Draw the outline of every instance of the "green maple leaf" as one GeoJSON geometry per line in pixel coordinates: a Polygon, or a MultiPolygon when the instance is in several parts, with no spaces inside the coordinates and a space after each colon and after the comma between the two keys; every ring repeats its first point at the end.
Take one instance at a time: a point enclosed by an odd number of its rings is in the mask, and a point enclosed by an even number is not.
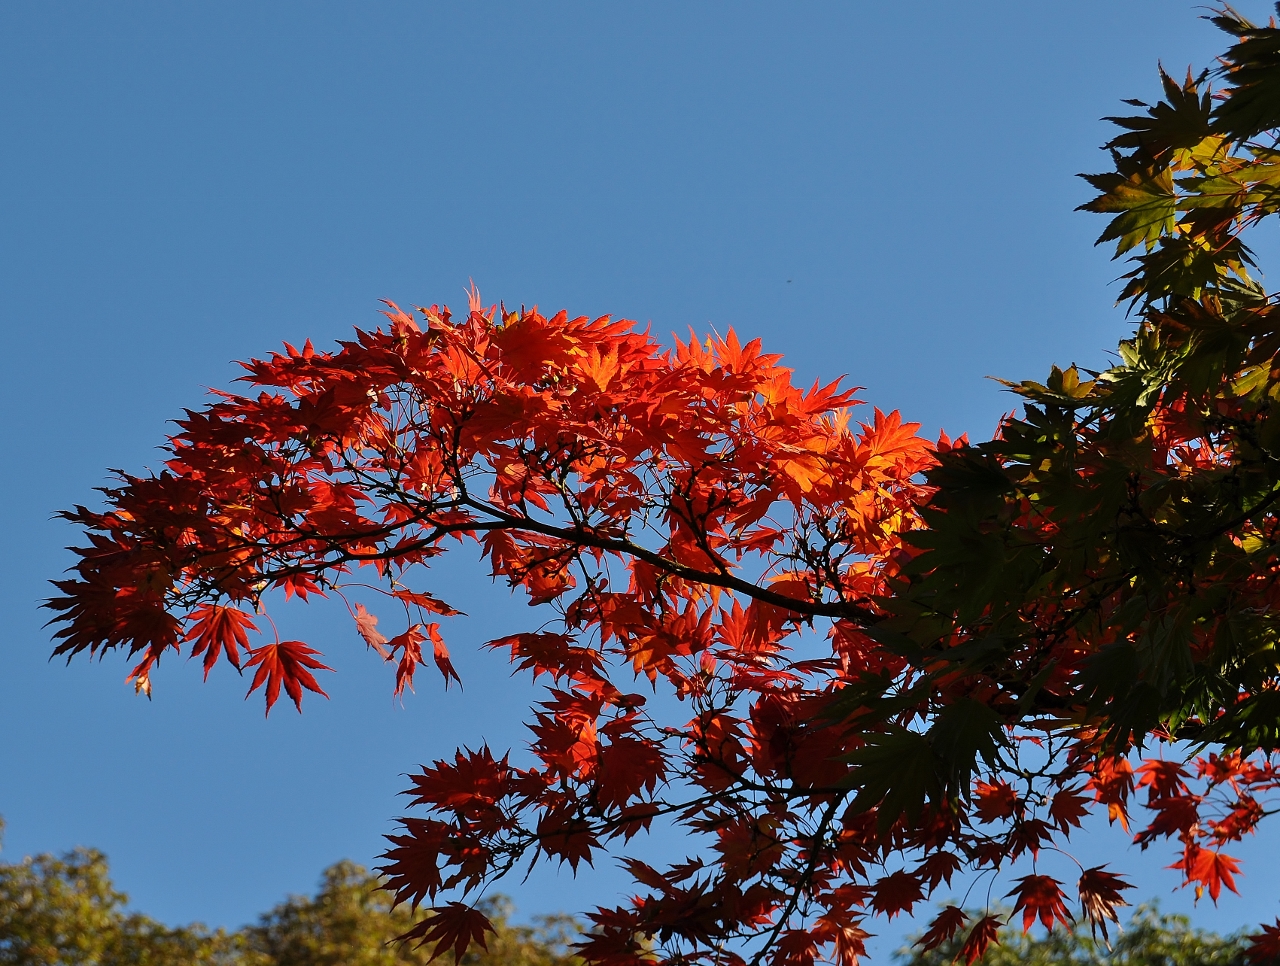
{"type": "MultiPolygon", "coordinates": [[[[1170,169],[1141,168],[1127,175],[1115,172],[1080,176],[1103,194],[1076,209],[1093,212],[1116,214],[1095,243],[1099,244],[1113,240],[1117,241],[1116,257],[1142,243],[1149,251],[1162,236],[1172,234],[1175,229],[1178,206],[1178,196],[1170,169]]],[[[1124,159],[1117,159],[1118,166],[1124,159]]]]}
{"type": "Polygon", "coordinates": [[[1233,85],[1229,96],[1220,102],[1213,112],[1212,121],[1215,130],[1235,140],[1245,141],[1260,133],[1280,126],[1280,29],[1273,26],[1258,27],[1228,8],[1224,8],[1217,16],[1210,18],[1215,25],[1239,38],[1239,42],[1229,48],[1222,58],[1223,66],[1219,72],[1233,85]]]}
{"type": "Polygon", "coordinates": [[[1170,152],[1195,148],[1212,134],[1210,126],[1211,101],[1209,92],[1201,94],[1199,88],[1207,74],[1194,77],[1189,70],[1185,84],[1180,85],[1161,68],[1159,72],[1167,100],[1151,106],[1139,100],[1126,100],[1131,105],[1147,109],[1144,115],[1103,118],[1127,130],[1107,144],[1107,148],[1143,152],[1151,159],[1161,158],[1170,152]]]}
{"type": "Polygon", "coordinates": [[[870,733],[865,736],[866,745],[844,756],[844,760],[856,765],[853,782],[858,791],[850,810],[855,813],[864,812],[878,805],[877,826],[882,832],[887,831],[904,811],[912,822],[920,816],[926,797],[937,798],[941,790],[938,773],[938,762],[931,745],[925,736],[891,724],[885,733],[870,733]]]}

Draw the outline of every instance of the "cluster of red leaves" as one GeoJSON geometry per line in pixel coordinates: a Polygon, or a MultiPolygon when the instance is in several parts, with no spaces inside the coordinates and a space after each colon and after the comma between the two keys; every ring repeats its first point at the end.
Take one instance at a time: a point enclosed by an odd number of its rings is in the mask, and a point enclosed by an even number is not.
{"type": "MultiPolygon", "coordinates": [[[[245,365],[257,395],[226,395],[180,422],[164,472],[106,490],[108,508],[66,514],[90,533],[72,577],[57,584],[58,655],[125,650],[141,658],[130,679],[149,693],[152,669],[165,654],[202,655],[206,675],[223,655],[234,667],[253,667],[269,711],[282,689],[300,707],[303,690],[319,691],[316,651],[298,642],[248,643],[266,594],[339,595],[355,567],[405,616],[390,639],[362,603],[352,609],[356,635],[396,668],[396,693],[411,685],[428,639],[444,681],[457,678],[436,617],[458,612],[413,584],[451,543],[472,541],[504,582],[559,613],[558,628],[489,642],[549,687],[531,714],[532,753],[522,766],[482,748],[422,769],[408,793],[428,817],[404,817],[383,866],[397,899],[434,912],[408,937],[459,953],[486,933],[483,917],[460,903],[435,904],[442,891],[467,893],[539,856],[577,868],[661,822],[677,822],[706,846],[699,857],[662,869],[627,859],[641,893],[622,906],[597,909],[581,955],[604,966],[668,960],[808,966],[819,956],[852,966],[863,952],[865,917],[909,912],[965,871],[1002,869],[1070,833],[1095,805],[1124,823],[1132,792],[1146,787],[1156,818],[1137,840],[1178,835],[1185,878],[1217,897],[1236,867],[1218,848],[1251,830],[1261,813],[1255,794],[1275,787],[1271,765],[1210,758],[1198,764],[1201,793],[1160,761],[1139,767],[1103,755],[1095,733],[1072,734],[1065,757],[1050,748],[1035,767],[1019,761],[1021,737],[982,751],[991,773],[971,784],[975,750],[947,744],[973,723],[1012,736],[1015,687],[970,673],[923,677],[906,655],[869,634],[915,548],[907,541],[930,494],[920,476],[951,443],[928,444],[894,413],[852,423],[853,393],[834,384],[798,389],[775,357],[733,336],[664,348],[630,323],[482,309],[476,297],[464,319],[434,305],[412,316],[391,305],[388,325],[324,354],[307,345],[245,365]],[[678,697],[681,716],[664,721],[632,689],[638,681],[678,697]],[[792,648],[815,649],[817,621],[826,625],[825,651],[803,659],[792,648]],[[932,755],[952,770],[959,784],[937,785],[932,755]],[[1208,816],[1209,801],[1228,788],[1236,802],[1208,816]]],[[[1068,921],[1066,897],[1057,879],[1031,873],[1014,886],[1025,926],[1068,921]]],[[[1106,928],[1127,886],[1105,870],[1089,869],[1077,885],[1083,915],[1106,928]]],[[[935,918],[922,943],[931,948],[959,934],[968,920],[952,906],[935,918]]],[[[963,953],[970,962],[994,939],[998,920],[987,915],[967,930],[963,953]]]]}

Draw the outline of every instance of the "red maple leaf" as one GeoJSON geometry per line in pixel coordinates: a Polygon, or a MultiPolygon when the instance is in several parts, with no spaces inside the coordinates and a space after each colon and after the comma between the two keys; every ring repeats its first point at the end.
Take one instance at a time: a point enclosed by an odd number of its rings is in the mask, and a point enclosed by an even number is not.
{"type": "Polygon", "coordinates": [[[933,949],[952,938],[963,926],[968,920],[967,916],[958,906],[948,905],[940,911],[931,923],[928,929],[915,944],[927,951],[933,949]]]}
{"type": "Polygon", "coordinates": [[[887,915],[890,920],[901,912],[909,913],[915,903],[923,898],[919,876],[900,870],[878,880],[875,885],[871,905],[874,910],[887,915]]]}
{"type": "Polygon", "coordinates": [[[970,931],[962,947],[959,955],[964,956],[966,964],[971,964],[976,960],[982,957],[989,946],[998,941],[998,933],[1003,923],[999,916],[991,915],[986,915],[975,924],[970,931]]]}
{"type": "Polygon", "coordinates": [[[991,822],[1012,817],[1019,806],[1020,801],[1016,791],[1006,782],[1000,781],[995,783],[977,782],[974,788],[977,801],[975,810],[980,822],[991,822]]]}
{"type": "Polygon", "coordinates": [[[1103,871],[1103,866],[1087,869],[1080,877],[1078,887],[1081,904],[1091,924],[1091,931],[1100,927],[1105,939],[1109,939],[1106,920],[1118,923],[1117,908],[1129,904],[1122,898],[1120,891],[1134,887],[1115,874],[1103,871]]]}
{"type": "Polygon", "coordinates": [[[1028,931],[1038,917],[1046,929],[1052,929],[1056,919],[1069,927],[1071,920],[1063,900],[1064,895],[1059,881],[1048,876],[1038,875],[1029,875],[1014,881],[1019,884],[1007,896],[1017,895],[1014,911],[1022,910],[1024,933],[1028,931]]]}
{"type": "Polygon", "coordinates": [[[413,679],[417,666],[422,662],[421,643],[425,638],[418,625],[413,625],[404,632],[387,642],[387,650],[392,657],[398,650],[401,656],[397,668],[394,696],[400,696],[406,686],[413,691],[413,679]]]}
{"type": "Polygon", "coordinates": [[[601,805],[607,808],[622,807],[643,790],[651,794],[666,774],[666,760],[660,747],[651,742],[629,737],[619,737],[599,749],[596,777],[601,805]]]}
{"type": "Polygon", "coordinates": [[[721,853],[721,865],[727,876],[737,879],[744,879],[760,874],[776,864],[785,852],[786,843],[780,840],[777,834],[777,822],[770,815],[753,819],[742,817],[720,825],[716,831],[718,841],[713,847],[721,853]]]}
{"type": "Polygon", "coordinates": [[[1147,759],[1137,770],[1139,776],[1135,788],[1149,787],[1149,802],[1185,793],[1188,788],[1183,780],[1188,776],[1186,770],[1178,762],[1161,759],[1147,759]]]}
{"type": "Polygon", "coordinates": [[[461,680],[451,662],[448,650],[439,632],[439,624],[435,622],[425,625],[425,630],[433,645],[433,655],[435,664],[444,678],[447,690],[451,679],[461,685],[461,680]]]}
{"type": "Polygon", "coordinates": [[[442,852],[452,837],[452,829],[445,823],[437,820],[416,818],[402,818],[398,820],[408,834],[387,836],[392,846],[381,856],[388,861],[377,870],[385,876],[385,884],[380,887],[393,894],[393,904],[409,903],[411,910],[416,910],[424,898],[435,896],[443,885],[439,863],[442,852]]]}
{"type": "Polygon", "coordinates": [[[460,961],[472,943],[477,943],[482,949],[487,949],[486,933],[497,933],[490,920],[481,912],[460,902],[450,902],[447,906],[431,908],[432,915],[398,937],[398,941],[416,941],[415,948],[420,948],[430,943],[436,943],[427,961],[433,961],[451,948],[456,962],[460,961]]]}
{"type": "Polygon", "coordinates": [[[1240,840],[1244,834],[1252,832],[1267,813],[1262,804],[1246,793],[1242,793],[1225,817],[1211,825],[1214,843],[1221,845],[1226,842],[1240,840]]]}
{"type": "Polygon", "coordinates": [[[771,966],[813,966],[816,956],[816,945],[815,938],[808,930],[798,929],[787,929],[778,939],[770,955],[771,966]]]}
{"type": "Polygon", "coordinates": [[[438,759],[431,768],[423,767],[421,775],[412,776],[413,787],[405,792],[415,805],[428,805],[439,811],[451,810],[472,820],[489,811],[508,791],[512,773],[506,757],[496,760],[487,744],[478,751],[456,752],[453,763],[438,759]]]}
{"type": "Polygon", "coordinates": [[[1049,807],[1049,815],[1061,831],[1067,832],[1070,827],[1080,827],[1082,818],[1087,814],[1088,799],[1078,794],[1078,789],[1070,788],[1065,788],[1055,793],[1049,807]]]}
{"type": "Polygon", "coordinates": [[[564,811],[553,809],[544,814],[537,826],[537,834],[540,845],[547,854],[559,857],[562,863],[567,861],[575,873],[580,862],[585,860],[588,865],[592,864],[592,850],[597,844],[597,838],[587,823],[580,818],[564,811]]]}
{"type": "Polygon", "coordinates": [[[869,938],[871,934],[861,928],[859,924],[842,919],[838,922],[831,922],[830,928],[823,934],[825,939],[829,933],[834,949],[836,966],[856,966],[862,957],[866,955],[865,939],[869,938]]]}
{"type": "Polygon", "coordinates": [[[241,668],[239,647],[249,650],[246,629],[256,631],[257,627],[245,613],[233,607],[207,604],[197,608],[186,618],[193,623],[183,639],[195,642],[192,649],[192,657],[204,654],[203,668],[205,680],[221,653],[225,652],[228,661],[237,669],[241,668]]]}
{"type": "Polygon", "coordinates": [[[1051,841],[1053,833],[1052,828],[1049,824],[1039,819],[1028,819],[1016,823],[1013,829],[1009,832],[1008,839],[1011,857],[1015,859],[1024,852],[1029,851],[1036,857],[1044,844],[1051,841]]]}
{"type": "Polygon", "coordinates": [[[326,596],[322,588],[309,575],[300,573],[284,574],[275,582],[275,586],[284,589],[286,601],[296,595],[302,600],[307,600],[309,594],[315,594],[322,597],[326,596]]]}
{"type": "Polygon", "coordinates": [[[250,658],[245,666],[257,669],[246,698],[265,683],[266,710],[267,714],[278,698],[282,685],[300,713],[303,688],[327,697],[309,670],[332,670],[310,656],[320,653],[299,641],[285,641],[250,650],[250,658]]]}
{"type": "Polygon", "coordinates": [[[1247,936],[1250,945],[1245,954],[1251,962],[1261,964],[1273,964],[1280,960],[1280,917],[1271,925],[1263,925],[1260,932],[1247,936]]]}
{"type": "Polygon", "coordinates": [[[1176,797],[1158,798],[1146,807],[1156,811],[1156,816],[1147,827],[1135,836],[1134,841],[1145,849],[1156,836],[1170,837],[1175,835],[1184,836],[1200,823],[1199,806],[1202,800],[1199,796],[1187,794],[1176,797]]]}
{"type": "Polygon", "coordinates": [[[1101,758],[1094,763],[1092,776],[1086,783],[1086,788],[1094,793],[1096,800],[1107,805],[1109,822],[1113,823],[1119,821],[1126,832],[1130,830],[1126,801],[1133,788],[1133,769],[1130,763],[1123,758],[1101,758]]]}
{"type": "Polygon", "coordinates": [[[949,885],[952,877],[961,867],[963,863],[959,856],[951,852],[943,850],[934,852],[927,856],[915,870],[916,874],[922,877],[928,884],[930,890],[935,889],[944,880],[949,885]]]}

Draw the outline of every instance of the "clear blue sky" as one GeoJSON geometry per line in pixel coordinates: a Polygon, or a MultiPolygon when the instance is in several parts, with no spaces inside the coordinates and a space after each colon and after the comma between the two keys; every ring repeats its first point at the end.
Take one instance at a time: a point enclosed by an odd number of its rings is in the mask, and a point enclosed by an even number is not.
{"type": "MultiPolygon", "coordinates": [[[[1120,97],[1156,97],[1156,60],[1176,72],[1208,63],[1223,41],[1189,1],[1078,0],[1072,3],[276,3],[8,3],[0,6],[0,296],[5,350],[0,388],[11,447],[3,470],[0,680],[0,812],[8,822],[5,857],[86,844],[104,848],[136,906],[165,920],[239,925],[290,892],[310,892],[323,865],[346,856],[369,863],[396,813],[403,773],[464,743],[523,744],[518,712],[532,694],[495,658],[467,646],[525,626],[529,613],[467,563],[441,573],[439,591],[476,616],[450,630],[466,691],[445,693],[429,678],[401,709],[391,701],[391,678],[332,611],[287,610],[288,629],[323,648],[338,672],[301,718],[284,706],[267,721],[231,672],[200,686],[198,668],[165,662],[150,704],[124,685],[125,661],[46,663],[50,645],[37,604],[67,563],[75,532],[50,514],[93,497],[112,466],[135,472],[156,464],[168,421],[238,374],[229,360],[264,354],[284,340],[325,344],[378,321],[376,300],[460,303],[469,277],[489,300],[652,321],[657,333],[732,326],[787,356],[802,382],[848,373],[870,401],[936,428],[987,436],[1011,400],[983,376],[1040,377],[1051,363],[1101,364],[1127,328],[1109,281],[1122,271],[1091,245],[1101,220],[1071,211],[1088,193],[1074,173],[1095,168],[1120,97]]],[[[1246,897],[1199,909],[1198,920],[1223,929],[1273,916],[1275,833],[1244,848],[1246,897]]],[[[575,882],[549,873],[507,886],[523,913],[579,908],[623,886],[608,866],[575,882]]],[[[1175,882],[1158,847],[1139,865],[1141,893],[1166,895],[1175,882]]],[[[1100,836],[1083,847],[1113,859],[1124,838],[1100,836]]],[[[1262,18],[1266,5],[1244,1],[1242,11],[1262,18]]],[[[893,947],[901,919],[878,947],[893,947]]]]}

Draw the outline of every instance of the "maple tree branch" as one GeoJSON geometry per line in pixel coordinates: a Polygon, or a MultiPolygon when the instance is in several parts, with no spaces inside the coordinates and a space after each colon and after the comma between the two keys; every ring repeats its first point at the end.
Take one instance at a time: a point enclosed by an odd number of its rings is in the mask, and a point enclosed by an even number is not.
{"type": "Polygon", "coordinates": [[[1265,510],[1280,499],[1280,487],[1275,487],[1265,497],[1253,506],[1227,522],[1218,526],[1206,534],[1207,539],[1220,536],[1251,520],[1257,514],[1265,510]]]}
{"type": "Polygon", "coordinates": [[[564,528],[508,513],[484,502],[469,497],[465,502],[474,509],[498,518],[499,523],[474,525],[473,529],[497,529],[526,530],[580,545],[631,555],[671,574],[692,582],[721,587],[798,614],[860,620],[866,624],[877,620],[878,616],[869,609],[849,602],[802,601],[767,589],[727,573],[707,572],[679,563],[631,541],[601,536],[584,527],[564,528]]]}
{"type": "Polygon", "coordinates": [[[750,966],[758,966],[765,954],[771,950],[794,912],[798,908],[801,898],[809,889],[813,873],[816,869],[820,858],[819,841],[826,833],[835,817],[835,813],[844,800],[840,797],[832,801],[825,811],[818,829],[812,837],[813,841],[805,868],[794,884],[786,905],[777,917],[765,940],[750,961],[750,966]]]}

